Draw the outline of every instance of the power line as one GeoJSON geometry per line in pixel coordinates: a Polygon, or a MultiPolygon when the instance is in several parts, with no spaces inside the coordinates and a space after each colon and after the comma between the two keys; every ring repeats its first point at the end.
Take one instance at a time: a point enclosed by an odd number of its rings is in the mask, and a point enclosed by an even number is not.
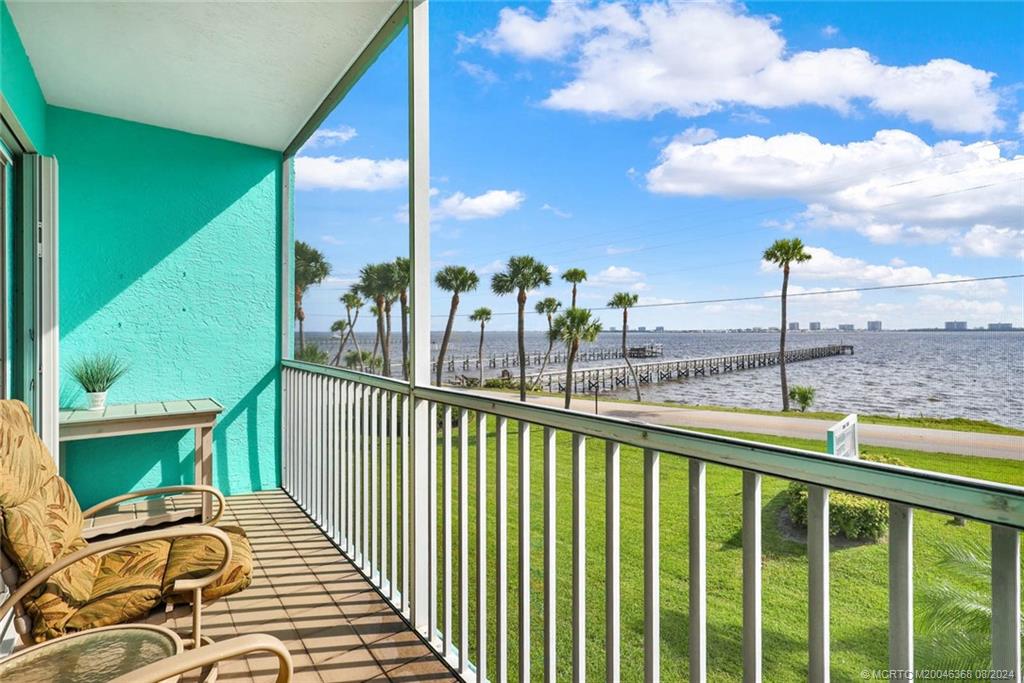
{"type": "MultiPolygon", "coordinates": [[[[989,281],[1023,279],[1024,273],[993,276],[928,281],[924,282],[844,288],[820,291],[788,293],[787,298],[818,296],[825,296],[858,292],[893,290],[934,286],[963,284],[989,281]]],[[[781,294],[753,295],[749,296],[641,304],[631,307],[633,309],[683,306],[781,299],[781,294]]],[[[492,316],[517,316],[517,311],[495,312],[492,316]]],[[[608,307],[592,307],[587,310],[596,311],[619,310],[608,307]]],[[[307,316],[328,317],[338,317],[328,314],[307,314],[307,316]]],[[[436,318],[446,318],[448,313],[432,314],[436,318]]],[[[457,314],[457,317],[467,317],[471,314],[457,314]]]]}

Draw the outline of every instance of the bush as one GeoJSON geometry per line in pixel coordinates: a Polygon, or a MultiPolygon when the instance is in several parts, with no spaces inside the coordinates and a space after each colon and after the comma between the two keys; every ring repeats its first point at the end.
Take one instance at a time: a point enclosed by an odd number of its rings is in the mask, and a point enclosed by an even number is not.
{"type": "Polygon", "coordinates": [[[328,364],[328,354],[313,344],[307,344],[304,348],[296,351],[294,360],[324,365],[328,364]]]}
{"type": "MultiPolygon", "coordinates": [[[[484,388],[500,389],[507,390],[513,390],[518,391],[519,387],[519,383],[518,379],[501,377],[495,378],[485,379],[484,384],[484,388]]],[[[540,391],[539,387],[534,387],[528,380],[527,387],[527,392],[540,391]]]]}
{"type": "Polygon", "coordinates": [[[790,388],[788,393],[790,400],[795,402],[799,405],[801,412],[805,412],[814,402],[816,391],[813,387],[801,385],[795,385],[790,388]]]}
{"type": "MultiPolygon", "coordinates": [[[[829,517],[830,517],[830,535],[840,535],[850,540],[862,540],[877,541],[886,533],[888,526],[888,506],[883,501],[836,491],[832,491],[830,495],[829,517]]],[[[786,507],[793,522],[802,528],[807,528],[807,491],[806,486],[797,482],[791,482],[786,493],[787,498],[786,507]]],[[[874,452],[862,448],[860,455],[862,460],[896,466],[905,467],[905,463],[900,459],[882,452],[874,452]]]]}

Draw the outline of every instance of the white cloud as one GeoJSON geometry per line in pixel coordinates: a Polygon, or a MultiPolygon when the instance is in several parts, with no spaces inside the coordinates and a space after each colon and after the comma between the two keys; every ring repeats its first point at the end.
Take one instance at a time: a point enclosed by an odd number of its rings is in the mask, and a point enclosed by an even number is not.
{"type": "Polygon", "coordinates": [[[548,211],[560,218],[567,219],[572,217],[572,214],[570,212],[564,211],[552,205],[546,203],[542,205],[541,210],[548,211]]]}
{"type": "Polygon", "coordinates": [[[303,146],[303,149],[321,147],[337,144],[342,144],[356,137],[357,133],[356,129],[347,125],[343,125],[336,128],[320,129],[313,133],[303,146]]]}
{"type": "Polygon", "coordinates": [[[587,283],[594,286],[603,287],[625,288],[631,291],[638,292],[646,290],[648,286],[644,281],[644,273],[636,271],[626,266],[616,266],[612,265],[595,274],[588,277],[587,283]]]}
{"type": "Polygon", "coordinates": [[[763,115],[753,111],[748,111],[744,112],[735,112],[730,115],[730,120],[740,123],[748,123],[760,125],[765,125],[770,123],[770,119],[763,115]]]}
{"type": "MultiPolygon", "coordinates": [[[[862,298],[861,292],[851,291],[845,291],[841,288],[806,287],[798,285],[789,285],[787,294],[791,296],[796,294],[800,302],[807,300],[817,306],[826,301],[830,304],[837,303],[846,303],[858,301],[862,298]]],[[[764,296],[781,296],[781,289],[775,289],[764,292],[764,296]]]]}
{"type": "Polygon", "coordinates": [[[605,253],[608,255],[619,255],[636,252],[642,249],[644,247],[637,245],[638,246],[621,247],[612,245],[605,248],[605,253]]]}
{"type": "Polygon", "coordinates": [[[808,204],[800,218],[814,226],[857,230],[876,243],[937,243],[954,239],[965,227],[980,223],[999,225],[1015,224],[1020,222],[1019,180],[1024,179],[1024,155],[1008,156],[993,142],[944,141],[931,146],[912,133],[900,130],[881,130],[870,140],[838,144],[827,144],[804,132],[765,137],[751,135],[716,139],[705,129],[690,129],[663,147],[657,165],[646,174],[647,187],[651,192],[695,196],[709,195],[754,198],[793,198],[808,204]]]}
{"type": "Polygon", "coordinates": [[[340,246],[345,244],[344,241],[334,236],[329,234],[321,235],[321,240],[326,243],[336,246],[340,246]]]}
{"type": "Polygon", "coordinates": [[[1001,228],[990,225],[975,225],[965,234],[954,248],[954,254],[963,255],[1024,259],[1024,230],[1008,228],[1001,228]]]}
{"type": "Polygon", "coordinates": [[[1024,135],[1024,112],[1019,114],[1018,119],[1017,129],[1018,133],[1024,135]]]}
{"type": "Polygon", "coordinates": [[[526,59],[556,60],[566,63],[573,75],[568,83],[550,92],[544,103],[547,107],[631,118],[648,117],[667,110],[689,118],[734,105],[768,108],[815,104],[848,114],[860,100],[879,113],[903,116],[914,122],[927,122],[939,130],[987,132],[1003,126],[997,114],[998,97],[991,85],[994,74],[952,59],[935,59],[923,64],[900,66],[882,64],[866,50],[856,48],[795,51],[788,49],[775,16],[750,14],[738,3],[680,3],[658,2],[637,5],[613,2],[590,6],[574,2],[556,2],[540,17],[524,7],[501,9],[497,26],[477,41],[494,52],[507,52],[526,59]]]}
{"type": "Polygon", "coordinates": [[[831,39],[835,37],[840,32],[838,28],[832,25],[827,25],[821,29],[821,33],[823,37],[831,39]]]}
{"type": "Polygon", "coordinates": [[[1004,304],[998,301],[980,301],[972,299],[956,298],[929,294],[918,297],[917,302],[919,307],[934,314],[941,314],[948,317],[955,315],[998,316],[1006,310],[1004,304]]]}
{"type": "Polygon", "coordinates": [[[461,70],[475,80],[483,84],[488,85],[496,83],[500,80],[497,74],[492,70],[480,64],[469,62],[461,59],[458,63],[461,70]]]}
{"type": "Polygon", "coordinates": [[[468,196],[462,192],[457,192],[442,200],[434,211],[434,216],[438,218],[453,218],[460,221],[480,219],[495,218],[519,208],[525,199],[525,194],[519,191],[499,190],[489,190],[477,196],[468,196]]]}
{"type": "Polygon", "coordinates": [[[408,173],[407,161],[403,159],[391,159],[377,160],[365,158],[329,156],[317,157],[300,155],[295,158],[295,182],[298,190],[326,189],[335,190],[361,190],[374,191],[398,188],[406,185],[408,173]]]}
{"type": "MultiPolygon", "coordinates": [[[[840,256],[825,248],[809,246],[805,249],[812,257],[809,261],[792,264],[792,278],[797,279],[838,280],[854,286],[893,286],[969,279],[969,276],[944,273],[933,273],[928,267],[909,265],[891,265],[871,264],[859,258],[840,256]]],[[[1008,290],[1004,281],[973,282],[933,285],[930,289],[990,298],[1002,295],[1008,290]]],[[[774,264],[762,260],[761,269],[763,273],[778,273],[779,268],[774,264]]],[[[797,291],[798,285],[793,285],[789,291],[797,291]]]]}

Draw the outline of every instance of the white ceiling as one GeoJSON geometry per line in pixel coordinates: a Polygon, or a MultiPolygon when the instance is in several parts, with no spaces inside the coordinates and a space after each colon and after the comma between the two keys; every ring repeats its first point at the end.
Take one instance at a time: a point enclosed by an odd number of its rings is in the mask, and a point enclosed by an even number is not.
{"type": "Polygon", "coordinates": [[[48,104],[59,106],[280,150],[284,149],[398,5],[400,0],[339,0],[315,2],[125,2],[98,1],[58,2],[11,0],[7,2],[48,104]]]}

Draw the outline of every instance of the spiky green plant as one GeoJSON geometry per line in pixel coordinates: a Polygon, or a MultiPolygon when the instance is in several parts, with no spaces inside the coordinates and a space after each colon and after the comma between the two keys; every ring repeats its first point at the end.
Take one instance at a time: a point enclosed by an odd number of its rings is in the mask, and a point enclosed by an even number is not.
{"type": "Polygon", "coordinates": [[[82,387],[88,393],[99,393],[108,391],[113,384],[128,372],[129,366],[115,355],[107,354],[80,358],[69,367],[69,373],[82,387]]]}
{"type": "Polygon", "coordinates": [[[803,385],[795,385],[790,387],[788,393],[790,400],[796,403],[799,407],[801,412],[805,412],[813,404],[816,395],[816,391],[814,387],[803,385]]]}

